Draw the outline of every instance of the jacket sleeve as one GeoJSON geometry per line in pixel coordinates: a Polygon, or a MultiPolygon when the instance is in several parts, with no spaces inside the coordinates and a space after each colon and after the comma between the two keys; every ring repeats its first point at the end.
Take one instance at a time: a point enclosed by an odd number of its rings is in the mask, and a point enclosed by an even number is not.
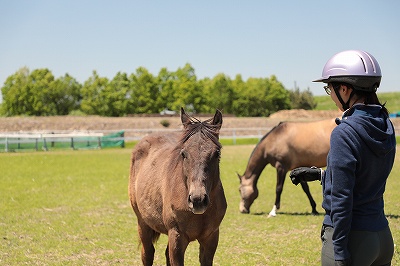
{"type": "MultiPolygon", "coordinates": [[[[330,164],[332,188],[331,189],[331,219],[333,223],[334,230],[333,237],[335,260],[344,260],[350,258],[350,254],[347,247],[348,241],[348,236],[351,229],[353,202],[353,192],[355,181],[355,175],[357,164],[356,153],[357,155],[357,146],[356,148],[350,136],[355,136],[344,130],[335,130],[331,137],[331,152],[330,164]]],[[[348,125],[346,130],[349,130],[348,125]]]]}

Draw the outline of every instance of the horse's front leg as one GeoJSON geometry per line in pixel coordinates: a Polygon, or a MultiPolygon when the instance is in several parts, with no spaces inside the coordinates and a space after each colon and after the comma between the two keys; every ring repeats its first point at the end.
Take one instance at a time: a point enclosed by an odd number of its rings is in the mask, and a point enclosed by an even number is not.
{"type": "Polygon", "coordinates": [[[138,231],[140,239],[142,244],[141,257],[143,265],[148,266],[149,266],[153,265],[155,249],[153,244],[153,240],[157,234],[157,233],[148,226],[141,218],[141,216],[138,216],[138,231]]]}
{"type": "Polygon", "coordinates": [[[198,241],[200,245],[199,257],[200,263],[201,266],[211,266],[213,263],[213,259],[218,245],[219,237],[219,228],[206,238],[204,239],[199,239],[198,241]]]}
{"type": "Polygon", "coordinates": [[[301,182],[301,185],[303,190],[306,194],[310,202],[310,204],[312,208],[312,213],[313,215],[317,215],[319,214],[317,210],[316,209],[316,203],[313,198],[311,194],[309,188],[309,184],[308,186],[307,182],[301,182]]]}
{"type": "Polygon", "coordinates": [[[268,217],[272,217],[276,216],[276,210],[279,210],[280,208],[280,204],[281,196],[283,189],[285,178],[287,171],[282,165],[281,163],[277,162],[275,165],[276,170],[277,174],[276,192],[276,196],[275,203],[273,207],[268,216],[268,217]]]}
{"type": "Polygon", "coordinates": [[[176,266],[184,265],[184,255],[187,247],[189,243],[189,241],[186,235],[174,228],[175,229],[170,229],[168,232],[168,251],[169,263],[167,260],[167,265],[176,266]]]}

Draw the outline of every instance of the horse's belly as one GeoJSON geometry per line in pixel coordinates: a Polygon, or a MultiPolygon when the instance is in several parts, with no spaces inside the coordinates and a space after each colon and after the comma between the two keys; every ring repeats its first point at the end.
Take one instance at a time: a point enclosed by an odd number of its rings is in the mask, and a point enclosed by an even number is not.
{"type": "Polygon", "coordinates": [[[143,186],[138,184],[137,188],[136,199],[137,203],[137,207],[143,220],[154,230],[161,233],[167,233],[167,229],[166,229],[164,224],[162,215],[163,209],[162,196],[159,192],[156,186],[143,186]]]}
{"type": "Polygon", "coordinates": [[[154,212],[153,208],[149,210],[141,210],[141,214],[143,219],[146,223],[149,226],[154,230],[160,233],[167,234],[167,230],[164,223],[162,218],[158,212],[154,212]]]}

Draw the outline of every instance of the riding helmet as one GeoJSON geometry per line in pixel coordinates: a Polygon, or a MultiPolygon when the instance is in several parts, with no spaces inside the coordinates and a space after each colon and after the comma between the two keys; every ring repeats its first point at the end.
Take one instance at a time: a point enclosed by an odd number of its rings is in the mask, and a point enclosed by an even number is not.
{"type": "Polygon", "coordinates": [[[322,72],[322,77],[312,82],[319,82],[330,83],[334,82],[341,83],[346,83],[352,85],[354,89],[373,92],[379,87],[382,75],[380,67],[376,59],[370,54],[361,50],[349,50],[340,52],[331,57],[325,65],[322,72]]]}

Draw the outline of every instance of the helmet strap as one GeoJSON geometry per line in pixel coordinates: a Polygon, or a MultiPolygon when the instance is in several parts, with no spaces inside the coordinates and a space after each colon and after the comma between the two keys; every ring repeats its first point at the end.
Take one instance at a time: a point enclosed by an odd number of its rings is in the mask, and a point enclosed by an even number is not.
{"type": "Polygon", "coordinates": [[[353,96],[355,92],[353,88],[352,91],[347,102],[344,102],[344,101],[341,96],[339,92],[340,86],[339,84],[338,86],[334,87],[334,90],[336,95],[338,99],[342,105],[343,110],[346,110],[350,108],[349,104],[351,99],[353,96]]]}

